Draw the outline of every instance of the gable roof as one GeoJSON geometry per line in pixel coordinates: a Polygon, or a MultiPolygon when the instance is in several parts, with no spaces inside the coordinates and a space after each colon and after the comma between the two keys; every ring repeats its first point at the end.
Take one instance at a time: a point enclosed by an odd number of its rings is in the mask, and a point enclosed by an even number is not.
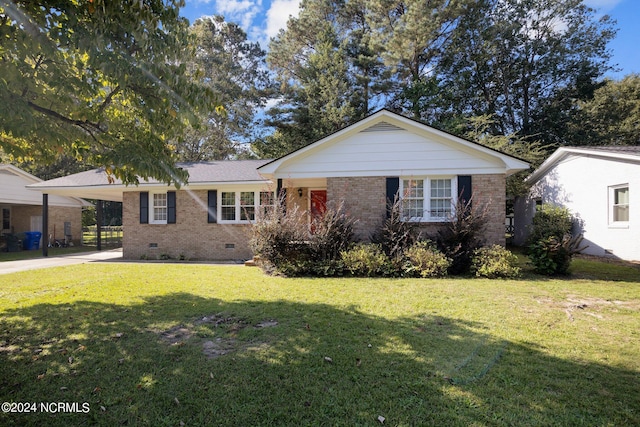
{"type": "Polygon", "coordinates": [[[271,178],[347,176],[383,176],[421,174],[428,170],[432,173],[453,173],[467,169],[476,173],[504,173],[508,175],[528,168],[529,164],[521,160],[476,143],[426,125],[388,110],[382,109],[359,121],[336,132],[266,164],[258,169],[260,173],[271,178]],[[453,152],[459,154],[454,158],[446,158],[453,152]],[[350,149],[341,149],[346,144],[350,145],[350,149]],[[335,166],[335,170],[331,171],[330,166],[335,166]]]}
{"type": "Polygon", "coordinates": [[[524,180],[532,184],[536,182],[545,175],[547,171],[560,162],[571,156],[588,157],[598,158],[613,161],[620,161],[636,163],[640,164],[640,146],[599,146],[595,147],[563,147],[559,148],[548,158],[533,172],[524,180]]]}
{"type": "MultiPolygon", "coordinates": [[[[29,190],[28,186],[44,182],[43,180],[11,164],[0,164],[0,203],[18,205],[33,205],[38,206],[42,205],[42,197],[39,193],[29,190]]],[[[91,206],[91,204],[79,198],[54,196],[49,199],[50,206],[61,206],[74,207],[91,206]]]]}
{"type": "MultiPolygon", "coordinates": [[[[54,192],[60,194],[81,194],[85,197],[105,200],[122,201],[122,192],[127,191],[138,191],[142,189],[159,188],[168,189],[167,184],[154,179],[140,181],[139,186],[126,186],[118,179],[113,178],[113,182],[109,183],[109,178],[104,168],[99,168],[31,185],[28,187],[45,192],[54,192]]],[[[177,166],[187,171],[189,175],[188,186],[191,188],[196,187],[209,186],[213,184],[252,184],[265,183],[269,182],[257,172],[257,168],[268,162],[270,160],[234,160],[230,161],[221,161],[177,163],[177,166]]]]}

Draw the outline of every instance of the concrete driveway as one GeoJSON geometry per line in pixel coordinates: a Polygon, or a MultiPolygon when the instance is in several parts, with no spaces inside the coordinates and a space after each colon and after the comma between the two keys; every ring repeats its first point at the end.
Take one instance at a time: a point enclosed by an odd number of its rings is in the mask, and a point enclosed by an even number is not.
{"type": "Polygon", "coordinates": [[[46,268],[86,263],[90,262],[115,261],[122,259],[122,248],[112,250],[87,252],[51,257],[45,257],[25,260],[15,261],[0,262],[0,275],[23,271],[46,268]]]}

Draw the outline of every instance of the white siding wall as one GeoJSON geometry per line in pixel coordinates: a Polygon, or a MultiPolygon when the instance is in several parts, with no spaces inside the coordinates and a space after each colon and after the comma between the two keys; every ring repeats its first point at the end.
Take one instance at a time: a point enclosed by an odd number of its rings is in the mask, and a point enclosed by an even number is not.
{"type": "MultiPolygon", "coordinates": [[[[32,184],[37,181],[29,180],[21,176],[16,175],[10,171],[6,170],[0,170],[0,203],[18,205],[42,205],[42,192],[24,188],[27,185],[32,184]]],[[[52,206],[61,206],[78,207],[82,205],[79,201],[73,200],[61,196],[49,195],[49,204],[52,206]]]]}
{"type": "Polygon", "coordinates": [[[575,215],[581,220],[586,243],[591,246],[583,252],[595,255],[606,255],[605,251],[609,251],[618,258],[629,260],[640,260],[640,165],[631,163],[579,156],[570,156],[550,170],[532,189],[532,197],[541,197],[543,202],[567,207],[575,215]],[[611,224],[610,212],[609,187],[629,183],[630,201],[630,219],[627,228],[619,228],[611,224]]]}
{"type": "Polygon", "coordinates": [[[329,145],[325,145],[319,150],[310,151],[306,157],[296,158],[295,162],[285,163],[278,169],[278,176],[295,178],[314,177],[399,176],[424,175],[426,170],[431,175],[481,174],[504,173],[505,165],[495,158],[479,157],[478,152],[470,153],[449,144],[443,139],[439,141],[437,136],[430,138],[403,130],[387,130],[375,132],[360,132],[329,145]]]}

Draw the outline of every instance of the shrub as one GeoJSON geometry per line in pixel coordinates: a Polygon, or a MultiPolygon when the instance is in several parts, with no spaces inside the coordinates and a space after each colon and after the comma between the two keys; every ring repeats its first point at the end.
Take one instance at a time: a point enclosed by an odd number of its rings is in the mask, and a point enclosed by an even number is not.
{"type": "Polygon", "coordinates": [[[353,228],[355,221],[347,216],[341,205],[336,208],[328,207],[323,216],[315,221],[313,225],[314,233],[310,233],[307,213],[296,206],[286,211],[282,199],[277,206],[257,219],[256,223],[251,229],[250,247],[254,254],[259,257],[263,269],[269,272],[276,272],[287,276],[318,275],[328,276],[342,274],[343,269],[340,263],[340,252],[349,248],[353,243],[353,228]]]}
{"type": "Polygon", "coordinates": [[[345,213],[343,204],[342,203],[335,207],[330,203],[322,216],[313,221],[312,228],[314,230],[309,239],[309,243],[313,259],[320,262],[337,261],[340,257],[340,253],[350,247],[354,241],[354,226],[356,221],[345,213]]]}
{"type": "Polygon", "coordinates": [[[581,247],[583,235],[573,236],[569,234],[565,234],[561,239],[551,236],[540,240],[530,245],[528,249],[528,255],[537,273],[548,275],[567,274],[574,254],[578,253],[587,247],[581,247]]]}
{"type": "Polygon", "coordinates": [[[403,253],[407,260],[407,265],[405,272],[410,275],[418,275],[422,277],[441,277],[446,275],[450,265],[450,261],[442,252],[441,253],[431,241],[421,241],[415,243],[403,253]]]}
{"type": "Polygon", "coordinates": [[[264,213],[251,228],[251,236],[249,243],[252,252],[259,257],[265,269],[274,270],[283,274],[292,275],[304,274],[306,267],[312,256],[308,241],[309,233],[305,214],[296,207],[285,213],[283,201],[281,199],[274,208],[264,213]]]}
{"type": "Polygon", "coordinates": [[[341,252],[342,263],[345,269],[353,275],[369,277],[382,275],[386,272],[388,264],[388,258],[382,250],[380,246],[376,244],[365,244],[361,243],[356,245],[352,248],[341,252]]]}
{"type": "Polygon", "coordinates": [[[536,212],[533,218],[530,230],[530,234],[527,241],[527,246],[550,237],[554,237],[559,240],[566,234],[570,234],[572,227],[572,217],[568,209],[561,207],[548,204],[543,204],[536,212]]]}
{"type": "Polygon", "coordinates": [[[520,268],[516,266],[517,261],[517,257],[505,248],[499,245],[491,245],[493,246],[483,247],[475,250],[472,259],[471,271],[476,277],[497,278],[508,278],[517,277],[520,273],[520,268]]]}
{"type": "Polygon", "coordinates": [[[400,199],[396,198],[395,202],[388,206],[388,216],[384,218],[377,230],[372,234],[371,239],[372,242],[379,245],[387,256],[393,260],[398,260],[402,258],[404,251],[410,247],[418,240],[418,236],[416,224],[402,220],[402,208],[400,199]]]}
{"type": "Polygon", "coordinates": [[[438,232],[437,243],[439,249],[452,261],[449,270],[449,274],[462,274],[466,273],[470,270],[472,257],[475,250],[482,246],[482,242],[481,237],[485,229],[488,220],[487,205],[472,204],[472,199],[466,202],[459,200],[455,207],[455,211],[443,229],[438,232]]]}

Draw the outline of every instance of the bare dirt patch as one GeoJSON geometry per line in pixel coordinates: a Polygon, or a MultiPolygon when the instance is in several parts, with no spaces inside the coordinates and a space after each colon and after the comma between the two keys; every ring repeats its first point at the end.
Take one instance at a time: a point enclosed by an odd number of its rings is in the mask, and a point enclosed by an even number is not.
{"type": "Polygon", "coordinates": [[[606,310],[617,309],[640,310],[640,301],[636,300],[627,301],[609,300],[598,298],[587,298],[574,295],[568,295],[565,301],[558,301],[545,297],[534,297],[536,302],[555,308],[563,310],[566,314],[568,320],[572,322],[575,320],[574,315],[579,313],[599,319],[603,321],[606,317],[602,312],[606,310]]]}
{"type": "MultiPolygon", "coordinates": [[[[220,357],[232,353],[245,350],[260,350],[268,347],[268,344],[263,342],[242,342],[236,339],[237,332],[251,325],[241,318],[219,314],[213,314],[197,318],[190,324],[186,324],[178,325],[164,331],[153,331],[159,335],[162,341],[169,345],[200,345],[205,356],[210,359],[220,357]],[[198,338],[195,333],[195,329],[203,325],[213,328],[224,328],[224,336],[211,339],[206,339],[198,338]]],[[[261,329],[274,327],[278,325],[278,321],[274,319],[266,319],[252,326],[257,329],[261,329]]]]}

